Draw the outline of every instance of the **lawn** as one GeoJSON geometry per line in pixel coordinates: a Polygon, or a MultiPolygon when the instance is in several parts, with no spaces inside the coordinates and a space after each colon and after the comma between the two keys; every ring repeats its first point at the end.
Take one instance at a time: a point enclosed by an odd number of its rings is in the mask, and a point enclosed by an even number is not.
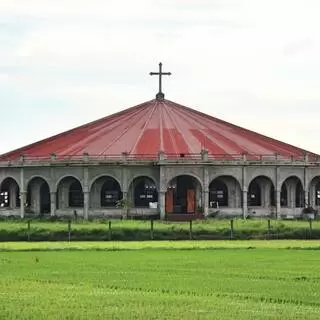
{"type": "Polygon", "coordinates": [[[320,284],[318,271],[320,260],[318,241],[290,241],[172,241],[119,242],[31,243],[0,243],[0,256],[0,319],[206,319],[320,319],[320,284]],[[38,249],[43,251],[22,251],[38,249]]]}
{"type": "MultiPolygon", "coordinates": [[[[320,221],[313,221],[311,231],[309,221],[293,221],[271,220],[269,230],[268,220],[264,219],[251,219],[247,220],[237,219],[233,220],[233,231],[231,234],[231,225],[230,220],[212,220],[194,221],[192,225],[192,238],[197,240],[220,239],[264,239],[320,239],[320,221]]],[[[156,240],[186,240],[190,238],[189,227],[189,222],[179,223],[160,221],[154,222],[152,235],[150,231],[151,227],[150,221],[121,220],[115,220],[111,221],[111,230],[109,230],[109,220],[81,221],[71,221],[71,231],[70,236],[73,241],[79,240],[84,241],[88,240],[93,241],[110,240],[149,240],[151,237],[156,240]]],[[[69,240],[68,221],[44,221],[36,220],[31,220],[29,234],[32,241],[48,241],[69,240]]],[[[28,239],[28,227],[27,220],[8,220],[6,221],[0,221],[0,241],[24,241],[28,239]]]]}

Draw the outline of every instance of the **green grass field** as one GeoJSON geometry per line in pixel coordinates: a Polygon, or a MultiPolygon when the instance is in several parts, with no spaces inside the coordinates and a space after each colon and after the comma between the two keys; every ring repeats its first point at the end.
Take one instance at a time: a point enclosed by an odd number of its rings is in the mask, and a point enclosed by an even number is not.
{"type": "Polygon", "coordinates": [[[84,242],[0,243],[0,319],[207,319],[320,319],[320,283],[319,279],[320,251],[320,241],[282,241],[181,241],[109,242],[84,242]]]}
{"type": "MultiPolygon", "coordinates": [[[[310,226],[308,221],[293,221],[271,220],[270,231],[268,228],[268,221],[265,219],[251,219],[247,220],[235,219],[233,223],[234,230],[233,235],[233,239],[320,239],[320,221],[312,221],[312,231],[310,231],[310,226]]],[[[150,231],[150,221],[121,220],[112,220],[112,226],[111,239],[125,241],[144,240],[149,240],[151,236],[150,231]]],[[[68,221],[51,221],[32,220],[30,226],[30,238],[34,241],[49,241],[68,240],[68,221]]],[[[109,240],[109,221],[105,220],[89,221],[72,221],[71,228],[71,240],[94,241],[109,240]]],[[[213,220],[194,221],[192,228],[192,237],[197,240],[220,239],[231,239],[230,224],[230,220],[213,220]]],[[[154,221],[153,239],[158,240],[184,240],[189,239],[189,222],[176,223],[161,221],[154,221]]],[[[0,241],[26,241],[28,238],[28,233],[27,220],[8,220],[6,221],[0,221],[0,241]]]]}

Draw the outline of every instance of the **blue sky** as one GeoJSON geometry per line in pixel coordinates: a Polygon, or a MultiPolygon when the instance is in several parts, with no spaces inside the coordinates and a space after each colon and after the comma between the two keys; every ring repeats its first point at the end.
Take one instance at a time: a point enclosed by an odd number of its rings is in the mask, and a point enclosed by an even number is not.
{"type": "Polygon", "coordinates": [[[225,120],[315,152],[320,153],[320,127],[318,123],[320,118],[320,2],[309,0],[164,0],[160,1],[142,0],[131,1],[73,0],[0,0],[0,87],[1,133],[0,154],[5,152],[151,99],[157,91],[157,80],[149,75],[149,71],[157,71],[158,62],[163,61],[165,71],[171,71],[173,76],[164,78],[164,90],[166,98],[225,120]]]}

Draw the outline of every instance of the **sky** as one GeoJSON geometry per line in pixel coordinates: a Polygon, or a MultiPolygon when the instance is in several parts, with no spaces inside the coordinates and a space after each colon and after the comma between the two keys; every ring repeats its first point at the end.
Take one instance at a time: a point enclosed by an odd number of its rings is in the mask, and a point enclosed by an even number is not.
{"type": "Polygon", "coordinates": [[[222,119],[316,153],[320,153],[320,0],[134,0],[0,0],[0,154],[144,102],[153,99],[158,90],[157,78],[149,75],[149,71],[157,71],[159,62],[163,62],[163,71],[170,71],[172,75],[163,79],[163,91],[168,99],[222,119]]]}

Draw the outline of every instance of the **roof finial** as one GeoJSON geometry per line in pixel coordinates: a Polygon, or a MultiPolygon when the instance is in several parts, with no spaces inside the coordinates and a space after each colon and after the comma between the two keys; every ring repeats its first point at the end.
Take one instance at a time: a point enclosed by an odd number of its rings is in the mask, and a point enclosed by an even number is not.
{"type": "Polygon", "coordinates": [[[150,72],[150,75],[159,75],[159,91],[156,95],[156,99],[159,100],[163,100],[164,98],[164,93],[162,93],[162,75],[171,75],[171,72],[162,72],[162,64],[160,61],[159,66],[159,72],[150,72]]]}

